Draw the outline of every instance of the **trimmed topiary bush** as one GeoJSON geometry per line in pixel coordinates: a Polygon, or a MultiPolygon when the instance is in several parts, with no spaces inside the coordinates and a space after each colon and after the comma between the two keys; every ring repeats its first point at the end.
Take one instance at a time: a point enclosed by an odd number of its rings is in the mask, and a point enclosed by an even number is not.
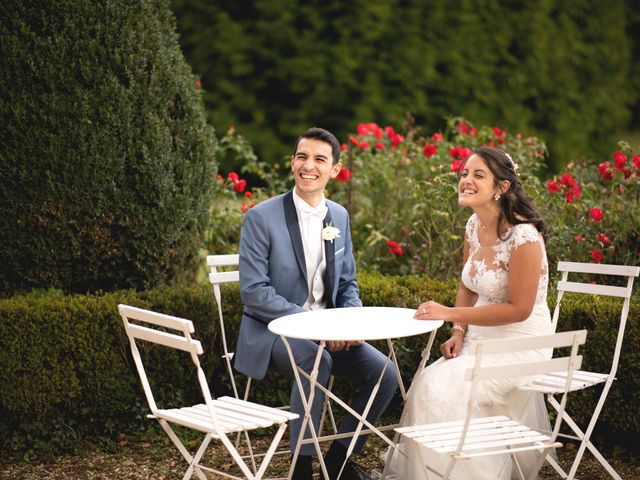
{"type": "Polygon", "coordinates": [[[215,141],[212,127],[206,124],[200,90],[179,49],[174,19],[167,1],[114,2],[81,0],[55,0],[43,2],[16,2],[0,11],[0,90],[4,99],[0,104],[0,216],[4,223],[0,239],[0,296],[37,287],[55,287],[71,292],[153,287],[191,275],[210,199],[215,141]]]}

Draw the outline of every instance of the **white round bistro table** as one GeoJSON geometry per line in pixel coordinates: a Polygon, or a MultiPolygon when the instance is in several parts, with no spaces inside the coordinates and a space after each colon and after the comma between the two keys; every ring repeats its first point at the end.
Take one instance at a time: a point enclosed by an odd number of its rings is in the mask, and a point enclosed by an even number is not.
{"type": "Polygon", "coordinates": [[[289,475],[290,478],[302,443],[314,443],[322,471],[328,477],[318,442],[352,436],[347,452],[347,459],[352,452],[357,438],[361,433],[373,433],[379,436],[393,448],[394,444],[382,431],[392,429],[398,425],[376,427],[366,420],[368,411],[382,379],[382,371],[365,410],[362,414],[356,412],[331,391],[316,382],[321,355],[327,340],[357,341],[386,340],[390,357],[393,363],[403,399],[406,399],[406,392],[401,377],[393,345],[393,339],[430,333],[421,364],[425,362],[434,340],[436,331],[443,324],[443,320],[414,320],[415,309],[387,307],[370,307],[337,308],[309,311],[281,317],[270,322],[268,326],[270,331],[281,336],[287,349],[296,381],[301,394],[305,412],[289,475]],[[320,389],[331,399],[360,421],[355,431],[339,435],[329,435],[319,438],[310,419],[310,411],[316,388],[320,389]],[[296,366],[288,338],[306,339],[318,342],[318,349],[313,370],[309,375],[296,366]],[[310,382],[309,396],[305,396],[301,381],[300,375],[304,375],[310,382]],[[302,440],[308,424],[312,439],[302,440]]]}

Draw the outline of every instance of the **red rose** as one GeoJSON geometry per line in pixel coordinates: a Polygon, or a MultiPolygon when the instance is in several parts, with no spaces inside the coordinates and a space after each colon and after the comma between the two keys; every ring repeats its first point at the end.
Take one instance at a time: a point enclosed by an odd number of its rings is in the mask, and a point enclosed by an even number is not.
{"type": "Polygon", "coordinates": [[[463,160],[469,157],[472,153],[472,152],[469,148],[465,148],[458,146],[450,148],[450,156],[455,159],[459,159],[463,160]]]}
{"type": "Polygon", "coordinates": [[[342,145],[341,143],[341,149],[342,151],[346,151],[348,148],[347,144],[343,143],[342,145]]]}
{"type": "Polygon", "coordinates": [[[458,124],[457,127],[456,127],[459,133],[464,134],[469,133],[471,129],[465,122],[458,124]]]}
{"type": "Polygon", "coordinates": [[[458,160],[460,159],[456,160],[453,160],[450,165],[450,168],[451,172],[458,173],[463,163],[463,160],[458,160]]]}
{"type": "Polygon", "coordinates": [[[234,186],[234,191],[240,193],[244,192],[246,185],[246,180],[242,179],[241,179],[237,181],[237,182],[234,186]]]}
{"type": "Polygon", "coordinates": [[[633,168],[636,169],[640,169],[640,155],[636,155],[632,157],[633,168]]]}
{"type": "Polygon", "coordinates": [[[223,175],[217,174],[217,180],[218,184],[222,184],[224,181],[224,180],[222,176],[223,175]]]}
{"type": "Polygon", "coordinates": [[[596,236],[597,239],[605,243],[605,244],[609,244],[610,242],[610,240],[607,235],[606,235],[602,233],[597,233],[596,236]]]}
{"type": "Polygon", "coordinates": [[[368,142],[362,141],[364,142],[360,142],[359,147],[360,149],[364,150],[368,148],[369,148],[370,145],[369,142],[368,142]]]}
{"type": "Polygon", "coordinates": [[[200,79],[196,79],[196,86],[197,88],[201,88],[202,83],[200,79]]]}
{"type": "Polygon", "coordinates": [[[576,185],[576,181],[574,177],[570,174],[568,173],[564,173],[560,178],[559,183],[568,187],[572,187],[576,185]]]}
{"type": "Polygon", "coordinates": [[[369,132],[369,125],[367,124],[359,124],[356,130],[358,135],[360,136],[364,136],[368,134],[369,132]]]}
{"type": "Polygon", "coordinates": [[[594,262],[599,263],[601,262],[603,258],[603,254],[600,251],[596,250],[592,250],[591,252],[591,256],[594,261],[594,262]]]}
{"type": "Polygon", "coordinates": [[[435,142],[439,142],[443,141],[443,135],[440,133],[434,133],[432,136],[432,137],[435,142]]]}
{"type": "Polygon", "coordinates": [[[389,249],[389,254],[393,256],[402,256],[404,252],[402,248],[398,244],[398,243],[394,241],[389,240],[386,242],[389,249]]]}
{"type": "Polygon", "coordinates": [[[501,137],[506,134],[506,131],[502,130],[501,129],[497,127],[493,127],[493,132],[496,137],[501,137]]]}
{"type": "Polygon", "coordinates": [[[613,174],[609,168],[610,164],[608,161],[602,163],[598,165],[598,171],[602,180],[604,181],[608,181],[613,180],[613,174]]]}
{"type": "Polygon", "coordinates": [[[614,166],[619,169],[626,163],[627,159],[627,157],[619,150],[613,153],[614,164],[615,162],[614,166]]]}
{"type": "Polygon", "coordinates": [[[338,174],[336,178],[338,180],[344,183],[345,183],[350,180],[351,174],[350,170],[346,168],[342,168],[338,174]]]}
{"type": "Polygon", "coordinates": [[[427,159],[431,157],[437,153],[437,148],[435,144],[429,144],[424,146],[423,151],[423,153],[427,159]]]}
{"type": "Polygon", "coordinates": [[[588,211],[588,213],[594,222],[599,222],[603,220],[604,219],[604,215],[602,211],[598,208],[593,208],[588,211]]]}
{"type": "Polygon", "coordinates": [[[383,130],[377,125],[376,124],[373,128],[373,133],[376,139],[381,139],[383,138],[383,130]]]}
{"type": "Polygon", "coordinates": [[[581,197],[581,186],[577,184],[572,187],[571,188],[571,192],[574,196],[577,199],[581,197]]]}
{"type": "Polygon", "coordinates": [[[244,215],[249,208],[249,207],[246,202],[243,202],[241,206],[241,211],[244,215]]]}
{"type": "Polygon", "coordinates": [[[392,138],[397,134],[392,126],[387,126],[383,128],[386,133],[388,138],[392,138]]]}
{"type": "Polygon", "coordinates": [[[239,181],[239,177],[237,173],[235,172],[230,172],[228,175],[229,180],[230,180],[235,184],[239,181]]]}
{"type": "Polygon", "coordinates": [[[349,140],[353,145],[358,146],[359,146],[360,142],[357,138],[351,135],[348,136],[349,140]]]}
{"type": "Polygon", "coordinates": [[[567,203],[573,203],[575,196],[572,190],[565,190],[564,194],[566,199],[567,203]]]}
{"type": "Polygon", "coordinates": [[[582,236],[578,235],[575,236],[575,241],[577,241],[578,242],[583,240],[584,238],[582,236]]]}
{"type": "Polygon", "coordinates": [[[380,150],[384,149],[385,146],[384,143],[380,142],[376,142],[374,146],[375,146],[376,149],[380,150]]]}
{"type": "Polygon", "coordinates": [[[254,197],[253,196],[252,192],[248,191],[246,191],[245,193],[244,191],[245,197],[250,198],[254,197]]]}
{"type": "Polygon", "coordinates": [[[475,136],[477,132],[477,128],[473,127],[475,128],[472,128],[469,132],[469,133],[471,136],[475,136]]]}
{"type": "Polygon", "coordinates": [[[556,182],[554,180],[550,180],[547,185],[548,192],[551,193],[556,193],[561,191],[560,185],[556,182]]]}
{"type": "Polygon", "coordinates": [[[392,147],[397,147],[404,139],[404,137],[402,135],[396,134],[391,138],[392,143],[392,147]]]}

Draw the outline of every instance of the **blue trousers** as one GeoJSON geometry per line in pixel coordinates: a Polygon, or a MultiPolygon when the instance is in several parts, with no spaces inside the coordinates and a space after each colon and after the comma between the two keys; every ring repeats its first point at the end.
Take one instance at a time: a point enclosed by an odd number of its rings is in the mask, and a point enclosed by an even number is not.
{"type": "MultiPolygon", "coordinates": [[[[385,364],[386,369],[378,391],[367,416],[369,422],[374,423],[388,406],[398,386],[395,370],[392,362],[383,353],[366,343],[360,346],[337,352],[323,351],[319,367],[317,381],[326,387],[332,373],[337,378],[349,378],[358,388],[351,406],[358,414],[363,412],[385,364]]],[[[297,365],[310,375],[318,350],[318,343],[309,340],[297,339],[288,339],[297,365]]],[[[294,379],[290,400],[290,411],[301,415],[298,419],[290,422],[291,452],[295,450],[296,445],[302,425],[304,410],[299,390],[294,379]]],[[[293,378],[291,363],[283,341],[279,336],[272,350],[270,366],[280,373],[293,378]]],[[[325,394],[316,388],[311,411],[311,419],[317,433],[319,425],[325,394]]],[[[338,428],[338,433],[354,431],[359,421],[350,414],[345,414],[338,428]]],[[[302,445],[300,455],[314,455],[316,452],[313,444],[302,445]]],[[[354,453],[361,451],[367,439],[367,435],[360,435],[355,444],[354,453]]],[[[302,376],[301,378],[306,398],[309,393],[309,382],[302,376]]],[[[351,437],[339,440],[346,448],[350,444],[351,437]]],[[[311,438],[310,430],[307,426],[304,438],[311,438]]]]}

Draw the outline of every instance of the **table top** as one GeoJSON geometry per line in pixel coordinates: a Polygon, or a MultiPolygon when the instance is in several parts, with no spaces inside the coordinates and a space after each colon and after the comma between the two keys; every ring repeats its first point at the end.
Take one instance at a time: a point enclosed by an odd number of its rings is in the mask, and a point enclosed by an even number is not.
{"type": "Polygon", "coordinates": [[[411,336],[430,332],[440,327],[444,322],[440,320],[414,320],[415,309],[388,307],[363,307],[339,308],[308,311],[281,317],[270,322],[268,326],[269,330],[276,334],[292,338],[316,340],[378,340],[411,336]]]}

